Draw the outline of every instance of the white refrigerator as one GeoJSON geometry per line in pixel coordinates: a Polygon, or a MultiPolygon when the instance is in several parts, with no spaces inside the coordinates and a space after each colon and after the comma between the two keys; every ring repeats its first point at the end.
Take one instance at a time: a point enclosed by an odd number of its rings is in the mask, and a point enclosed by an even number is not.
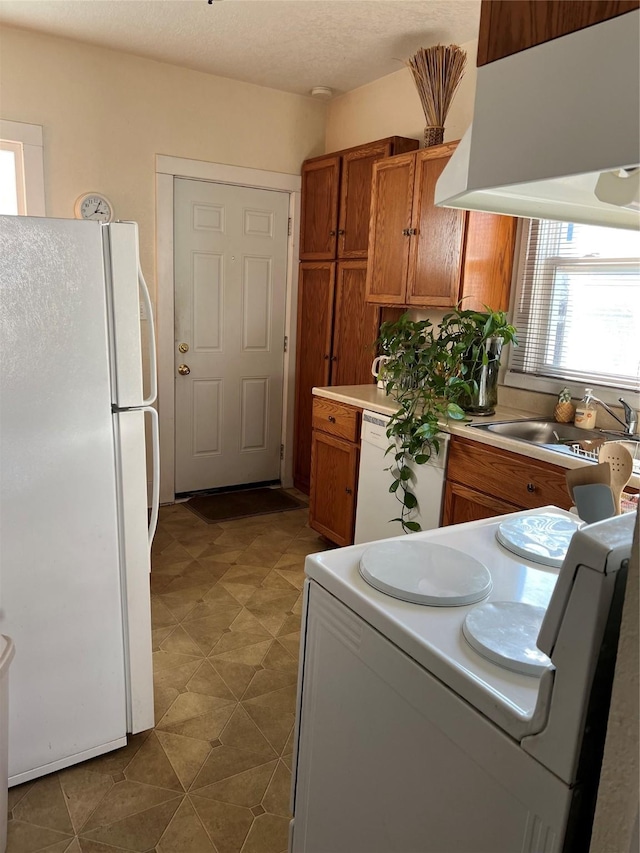
{"type": "Polygon", "coordinates": [[[20,783],[125,745],[127,735],[154,726],[149,574],[150,551],[158,510],[158,421],[152,405],[156,392],[152,322],[149,331],[148,380],[143,380],[141,304],[151,321],[151,305],[138,260],[137,226],[133,223],[102,224],[88,221],[0,216],[0,633],[12,637],[16,649],[9,680],[9,785],[20,783]],[[147,484],[145,417],[151,420],[153,484],[147,484]],[[148,512],[148,490],[153,496],[148,512]]]}

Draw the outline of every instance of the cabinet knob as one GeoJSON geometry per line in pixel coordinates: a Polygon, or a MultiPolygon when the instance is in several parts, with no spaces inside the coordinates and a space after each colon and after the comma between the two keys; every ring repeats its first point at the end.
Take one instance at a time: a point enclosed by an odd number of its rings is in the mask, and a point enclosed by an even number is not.
{"type": "Polygon", "coordinates": [[[338,230],[337,234],[341,236],[345,234],[345,230],[343,229],[338,229],[338,230]]]}
{"type": "Polygon", "coordinates": [[[410,229],[406,228],[402,230],[403,237],[404,236],[409,236],[409,230],[410,229]]]}
{"type": "Polygon", "coordinates": [[[410,228],[408,229],[407,230],[408,236],[412,236],[417,234],[417,229],[415,228],[410,228]]]}
{"type": "Polygon", "coordinates": [[[352,489],[348,487],[347,486],[345,490],[347,494],[352,494],[352,489]]]}
{"type": "Polygon", "coordinates": [[[334,230],[330,230],[329,234],[331,235],[329,236],[336,236],[336,231],[334,230]]]}
{"type": "Polygon", "coordinates": [[[333,362],[337,361],[337,356],[334,355],[333,357],[332,355],[330,360],[333,362]]]}
{"type": "Polygon", "coordinates": [[[327,354],[324,355],[324,360],[329,360],[329,355],[327,354]]]}
{"type": "Polygon", "coordinates": [[[532,493],[536,491],[536,487],[534,483],[529,482],[526,487],[528,492],[532,493]]]}
{"type": "Polygon", "coordinates": [[[329,417],[328,415],[328,419],[330,423],[336,423],[336,419],[334,416],[330,415],[329,417]]]}

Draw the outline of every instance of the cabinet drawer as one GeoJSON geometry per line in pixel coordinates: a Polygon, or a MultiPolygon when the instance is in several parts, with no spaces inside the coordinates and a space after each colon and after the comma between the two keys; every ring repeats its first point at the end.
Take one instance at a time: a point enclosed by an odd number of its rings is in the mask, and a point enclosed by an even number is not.
{"type": "Polygon", "coordinates": [[[552,504],[567,510],[572,504],[566,488],[565,469],[554,465],[465,439],[453,436],[450,443],[447,474],[447,479],[456,482],[524,509],[529,509],[552,504]]]}
{"type": "Polygon", "coordinates": [[[322,397],[313,397],[313,415],[312,424],[313,428],[350,441],[355,442],[359,440],[361,414],[359,410],[351,406],[343,404],[322,397]]]}

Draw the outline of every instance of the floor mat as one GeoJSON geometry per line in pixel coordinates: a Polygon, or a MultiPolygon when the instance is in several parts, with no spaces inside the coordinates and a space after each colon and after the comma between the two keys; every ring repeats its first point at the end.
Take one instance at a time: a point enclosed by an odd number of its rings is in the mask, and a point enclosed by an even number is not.
{"type": "Polygon", "coordinates": [[[203,520],[209,523],[234,520],[241,518],[304,508],[305,504],[282,489],[260,488],[243,491],[234,491],[194,497],[189,499],[184,505],[203,520]]]}

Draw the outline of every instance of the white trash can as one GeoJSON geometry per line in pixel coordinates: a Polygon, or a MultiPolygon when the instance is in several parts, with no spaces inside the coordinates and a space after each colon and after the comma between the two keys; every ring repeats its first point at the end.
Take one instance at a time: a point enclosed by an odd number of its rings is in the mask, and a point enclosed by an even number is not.
{"type": "Polygon", "coordinates": [[[13,642],[10,638],[0,634],[0,853],[5,853],[7,832],[7,801],[8,779],[8,689],[9,667],[15,651],[13,642]]]}

